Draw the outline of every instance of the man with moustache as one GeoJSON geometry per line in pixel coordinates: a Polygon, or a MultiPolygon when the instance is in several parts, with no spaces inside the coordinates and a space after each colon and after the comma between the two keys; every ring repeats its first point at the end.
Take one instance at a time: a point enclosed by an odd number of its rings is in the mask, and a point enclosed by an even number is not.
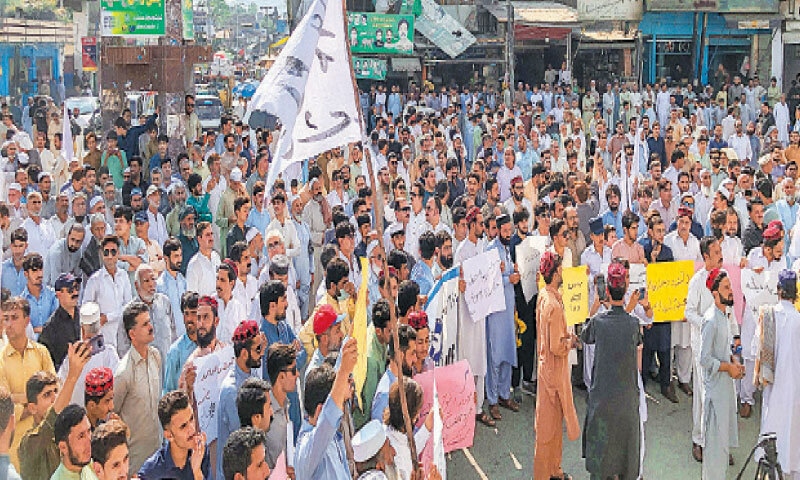
{"type": "Polygon", "coordinates": [[[390,388],[401,374],[410,379],[413,374],[413,366],[416,362],[416,332],[411,326],[404,324],[398,326],[399,351],[396,350],[394,342],[388,342],[388,366],[377,386],[371,409],[371,420],[383,421],[389,403],[389,392],[390,388]]]}
{"type": "Polygon", "coordinates": [[[61,458],[61,462],[56,470],[50,478],[54,480],[68,480],[76,477],[92,479],[94,475],[91,464],[91,426],[84,408],[78,405],[71,404],[62,410],[55,419],[54,430],[55,441],[61,458]]]}
{"type": "Polygon", "coordinates": [[[62,363],[66,357],[68,345],[80,340],[80,329],[78,319],[78,310],[77,306],[81,281],[69,273],[62,273],[55,283],[55,294],[58,300],[58,307],[44,326],[38,340],[42,344],[48,348],[57,372],[60,368],[62,363]]]}
{"type": "Polygon", "coordinates": [[[180,241],[177,238],[171,237],[163,244],[163,253],[165,268],[159,277],[156,283],[156,291],[164,295],[168,298],[171,308],[176,337],[181,337],[185,332],[183,317],[181,309],[181,299],[183,295],[187,290],[185,278],[181,272],[182,262],[182,250],[180,241]]]}
{"type": "Polygon", "coordinates": [[[519,406],[511,396],[511,379],[512,369],[517,366],[514,285],[519,284],[520,277],[516,265],[512,262],[509,248],[512,234],[514,229],[509,215],[502,214],[496,218],[498,235],[487,247],[496,250],[501,262],[500,266],[502,275],[504,300],[506,309],[490,314],[486,320],[487,362],[486,390],[490,414],[494,420],[502,420],[498,405],[515,412],[519,411],[519,406]]]}
{"type": "Polygon", "coordinates": [[[96,476],[100,480],[128,480],[129,457],[128,438],[130,433],[128,427],[121,420],[111,420],[97,427],[91,437],[92,467],[96,476]]]}
{"type": "Polygon", "coordinates": [[[241,427],[237,410],[237,392],[247,379],[258,373],[253,370],[259,368],[264,355],[266,340],[263,334],[259,331],[258,324],[255,320],[243,320],[235,329],[232,336],[235,360],[234,364],[223,380],[220,389],[219,409],[217,415],[217,479],[223,479],[223,449],[218,446],[224,445],[231,433],[241,427]]]}
{"type": "Polygon", "coordinates": [[[163,394],[178,388],[179,380],[184,365],[189,356],[194,352],[197,347],[197,313],[199,297],[196,292],[186,292],[181,296],[180,303],[180,309],[183,320],[183,328],[184,332],[171,346],[167,355],[165,363],[165,372],[163,394]]]}
{"type": "Polygon", "coordinates": [[[150,345],[154,339],[154,331],[147,305],[140,301],[134,301],[127,305],[123,311],[122,323],[132,346],[120,362],[114,376],[115,394],[115,411],[126,424],[136,426],[130,437],[130,458],[129,475],[136,473],[148,457],[160,447],[162,434],[157,413],[162,384],[161,379],[161,369],[162,359],[157,349],[150,345]]]}
{"type": "Polygon", "coordinates": [[[511,195],[504,203],[506,211],[512,214],[521,208],[525,209],[528,213],[529,218],[533,215],[533,205],[529,199],[525,198],[524,191],[524,184],[522,176],[518,176],[511,179],[510,190],[511,195]]]}
{"type": "Polygon", "coordinates": [[[79,223],[74,223],[69,229],[65,238],[59,240],[49,248],[44,256],[44,284],[50,286],[54,286],[57,279],[61,273],[70,273],[77,277],[81,276],[80,262],[81,258],[81,254],[80,250],[86,234],[86,227],[79,223]]]}

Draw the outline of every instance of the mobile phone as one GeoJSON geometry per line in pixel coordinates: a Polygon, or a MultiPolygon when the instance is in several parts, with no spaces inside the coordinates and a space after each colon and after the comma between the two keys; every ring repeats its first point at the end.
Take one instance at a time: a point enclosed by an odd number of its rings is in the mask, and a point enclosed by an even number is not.
{"type": "Polygon", "coordinates": [[[102,334],[99,334],[89,339],[88,344],[90,348],[90,354],[93,356],[103,351],[104,347],[104,338],[102,334]]]}
{"type": "Polygon", "coordinates": [[[646,291],[646,287],[641,287],[639,290],[639,298],[642,299],[645,297],[646,291]]]}
{"type": "Polygon", "coordinates": [[[599,301],[606,301],[606,285],[605,278],[602,274],[598,274],[595,278],[595,283],[596,289],[598,296],[599,301]]]}

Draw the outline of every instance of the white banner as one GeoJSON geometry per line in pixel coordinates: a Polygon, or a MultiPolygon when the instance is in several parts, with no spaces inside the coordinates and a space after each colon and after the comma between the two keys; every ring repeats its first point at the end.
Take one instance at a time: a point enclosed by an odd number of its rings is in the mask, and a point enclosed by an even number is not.
{"type": "Polygon", "coordinates": [[[431,340],[430,345],[430,356],[438,366],[448,365],[455,362],[459,358],[457,341],[458,337],[458,325],[459,319],[458,314],[459,280],[459,268],[455,267],[445,272],[429,294],[425,310],[429,319],[431,340]]]}
{"type": "Polygon", "coordinates": [[[503,287],[500,258],[496,249],[491,249],[481,254],[464,261],[462,266],[466,289],[464,297],[473,321],[482,321],[489,314],[506,309],[503,287]]]}
{"type": "Polygon", "coordinates": [[[220,386],[234,362],[233,346],[228,346],[211,354],[193,360],[196,370],[196,378],[194,388],[194,394],[196,399],[198,420],[201,431],[205,432],[207,436],[207,442],[210,443],[217,438],[217,422],[216,417],[219,407],[220,386]]]}
{"type": "Polygon", "coordinates": [[[332,148],[361,140],[361,127],[358,107],[353,89],[352,66],[348,56],[344,24],[342,0],[315,0],[259,86],[248,108],[245,118],[249,118],[254,111],[266,112],[279,118],[283,128],[278,138],[273,165],[269,168],[267,189],[271,186],[279,174],[292,164],[317,155],[332,148]]]}

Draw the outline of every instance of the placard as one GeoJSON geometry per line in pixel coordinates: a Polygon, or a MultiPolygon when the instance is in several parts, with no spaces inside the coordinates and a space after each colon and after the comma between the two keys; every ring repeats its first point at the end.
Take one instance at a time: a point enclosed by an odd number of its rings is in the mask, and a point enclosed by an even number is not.
{"type": "Polygon", "coordinates": [[[367,303],[368,295],[367,288],[369,281],[369,266],[368,261],[364,256],[360,260],[360,265],[362,277],[357,297],[353,322],[353,329],[352,334],[357,342],[357,349],[358,353],[357,362],[353,372],[353,377],[357,394],[356,396],[360,409],[362,399],[360,394],[363,388],[365,382],[367,371],[367,303]]]}
{"type": "MultiPolygon", "coordinates": [[[[475,425],[475,384],[469,364],[467,360],[463,360],[444,367],[438,367],[415,376],[414,380],[418,382],[423,390],[423,402],[419,417],[418,426],[423,423],[433,404],[433,383],[435,374],[439,402],[442,407],[443,434],[444,452],[448,453],[463,448],[470,448],[473,444],[475,425]]],[[[433,442],[429,443],[424,450],[431,450],[433,442]]]]}
{"type": "Polygon", "coordinates": [[[530,302],[536,290],[538,271],[540,263],[540,258],[547,246],[547,237],[539,236],[527,236],[520,244],[516,246],[515,254],[518,268],[520,275],[520,282],[526,302],[530,302]]]}
{"type": "Polygon", "coordinates": [[[647,290],[650,303],[653,309],[653,322],[661,322],[680,321],[684,319],[689,283],[695,272],[695,262],[690,260],[670,262],[658,262],[647,265],[646,272],[647,290]]]}
{"type": "Polygon", "coordinates": [[[234,362],[233,346],[228,346],[222,349],[205,356],[197,358],[193,360],[196,370],[196,378],[194,386],[194,393],[197,406],[197,413],[200,430],[206,433],[209,444],[217,438],[217,423],[216,416],[219,408],[220,386],[234,362]]]}
{"type": "Polygon", "coordinates": [[[428,315],[430,328],[430,356],[437,366],[453,363],[458,356],[458,301],[460,293],[459,286],[459,268],[455,267],[445,272],[429,293],[425,311],[428,315]]]}
{"type": "Polygon", "coordinates": [[[562,277],[563,281],[561,290],[567,325],[573,325],[585,322],[589,315],[589,307],[588,300],[589,286],[587,266],[583,265],[578,267],[563,268],[562,273],[562,277]]]}
{"type": "Polygon", "coordinates": [[[464,261],[462,265],[463,275],[466,285],[466,289],[464,293],[464,298],[473,321],[482,321],[489,314],[506,309],[501,270],[501,261],[497,250],[491,249],[485,252],[464,261]]]}

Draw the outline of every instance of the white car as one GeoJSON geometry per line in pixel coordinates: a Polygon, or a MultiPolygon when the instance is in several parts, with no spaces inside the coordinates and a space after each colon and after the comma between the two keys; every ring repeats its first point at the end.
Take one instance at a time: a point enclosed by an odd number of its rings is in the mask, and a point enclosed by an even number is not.
{"type": "Polygon", "coordinates": [[[77,125],[81,127],[82,130],[99,131],[101,126],[100,103],[98,97],[86,96],[68,98],[64,101],[71,115],[75,108],[78,108],[80,113],[76,120],[77,125]]]}
{"type": "Polygon", "coordinates": [[[203,130],[219,130],[221,125],[221,121],[224,111],[224,107],[219,97],[208,95],[197,95],[195,98],[195,111],[200,121],[203,130]]]}

